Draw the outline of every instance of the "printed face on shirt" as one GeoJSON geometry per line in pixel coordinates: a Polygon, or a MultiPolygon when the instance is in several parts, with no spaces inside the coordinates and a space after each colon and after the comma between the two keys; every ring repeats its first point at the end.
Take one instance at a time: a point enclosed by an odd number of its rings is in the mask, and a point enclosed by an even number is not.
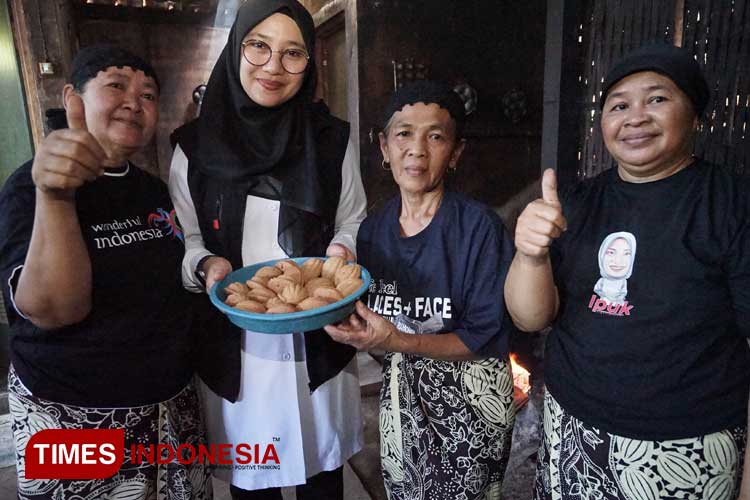
{"type": "Polygon", "coordinates": [[[628,242],[623,238],[615,238],[605,251],[603,260],[604,266],[610,277],[615,278],[621,278],[627,275],[632,263],[632,251],[628,242]]]}
{"type": "Polygon", "coordinates": [[[658,73],[647,71],[636,73],[624,78],[611,88],[604,104],[601,121],[601,128],[606,148],[617,162],[620,176],[628,182],[648,182],[668,177],[688,164],[691,159],[693,131],[698,121],[690,100],[671,79],[658,73]]]}
{"type": "Polygon", "coordinates": [[[265,43],[273,52],[268,62],[261,66],[256,66],[249,63],[242,54],[238,54],[240,61],[240,78],[241,84],[248,97],[256,103],[265,107],[276,107],[286,102],[296,95],[303,84],[306,72],[298,74],[289,74],[282,65],[281,58],[284,51],[299,49],[303,52],[307,52],[301,31],[293,19],[281,13],[275,13],[264,20],[251,29],[243,38],[243,42],[253,43],[253,41],[265,43]]]}
{"type": "Polygon", "coordinates": [[[386,135],[380,134],[380,145],[384,160],[390,164],[392,174],[402,193],[419,194],[442,188],[445,174],[448,167],[455,167],[464,148],[464,140],[457,141],[455,135],[455,123],[448,111],[436,104],[416,103],[405,107],[392,116],[386,135]]]}
{"type": "MultiPolygon", "coordinates": [[[[100,72],[86,83],[80,96],[84,104],[86,127],[108,154],[129,156],[146,146],[150,141],[154,134],[158,117],[158,88],[153,78],[146,76],[141,70],[135,71],[128,67],[110,67],[100,72]]],[[[65,87],[65,96],[71,95],[75,92],[70,84],[65,87]]]]}

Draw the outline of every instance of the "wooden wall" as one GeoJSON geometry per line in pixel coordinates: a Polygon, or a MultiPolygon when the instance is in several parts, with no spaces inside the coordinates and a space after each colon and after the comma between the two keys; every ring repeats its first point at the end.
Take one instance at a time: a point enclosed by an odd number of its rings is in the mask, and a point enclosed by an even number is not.
{"type": "Polygon", "coordinates": [[[731,168],[739,173],[750,176],[750,2],[745,1],[727,2],[715,2],[704,0],[684,0],[682,46],[691,47],[707,78],[711,94],[707,109],[701,126],[696,148],[698,154],[708,160],[731,168]]]}
{"type": "Polygon", "coordinates": [[[332,3],[336,0],[299,0],[307,9],[310,13],[314,15],[315,13],[319,11],[327,5],[332,3]]]}
{"type": "Polygon", "coordinates": [[[454,82],[465,81],[478,91],[478,110],[472,115],[467,131],[467,149],[451,182],[453,187],[491,205],[499,206],[539,176],[543,82],[546,2],[542,0],[500,3],[488,0],[457,2],[450,0],[359,0],[357,4],[358,23],[360,115],[360,143],[363,173],[370,206],[377,205],[397,192],[391,174],[381,169],[381,156],[377,143],[377,134],[382,124],[382,112],[393,90],[393,60],[412,59],[427,66],[429,78],[454,82]],[[503,96],[512,89],[519,89],[525,94],[527,115],[516,124],[504,114],[503,96]]]}
{"type": "MultiPolygon", "coordinates": [[[[357,73],[349,78],[358,107],[352,113],[353,128],[358,135],[363,174],[371,206],[378,204],[396,191],[390,174],[380,169],[380,154],[376,141],[370,142],[370,133],[377,139],[383,109],[393,89],[391,61],[412,57],[427,64],[430,77],[454,82],[465,81],[477,89],[479,105],[467,129],[468,146],[458,172],[452,180],[453,187],[492,205],[500,205],[539,176],[546,0],[501,5],[489,0],[458,2],[450,0],[302,0],[314,15],[345,7],[347,14],[348,44],[352,62],[360,61],[357,73]],[[525,94],[527,114],[516,124],[504,114],[503,96],[515,88],[525,94]]],[[[34,61],[38,60],[42,51],[34,21],[39,15],[47,33],[47,52],[54,52],[60,71],[54,78],[36,79],[39,110],[60,106],[60,93],[69,69],[69,55],[85,45],[107,41],[121,44],[152,61],[162,81],[161,117],[156,141],[138,162],[149,170],[166,178],[171,153],[168,138],[170,132],[193,115],[192,90],[207,80],[214,62],[226,40],[227,28],[187,23],[169,24],[148,19],[88,17],[71,10],[69,0],[53,0],[57,10],[40,8],[41,0],[13,0],[28,25],[28,47],[34,61]],[[59,26],[61,12],[68,21],[59,26]]]]}
{"type": "Polygon", "coordinates": [[[47,132],[44,115],[46,109],[60,107],[62,103],[62,89],[69,73],[72,54],[75,50],[75,25],[69,0],[9,0],[16,48],[19,54],[21,70],[23,78],[32,136],[36,145],[47,132]],[[54,70],[54,75],[40,75],[38,66],[39,62],[52,62],[54,70]]]}

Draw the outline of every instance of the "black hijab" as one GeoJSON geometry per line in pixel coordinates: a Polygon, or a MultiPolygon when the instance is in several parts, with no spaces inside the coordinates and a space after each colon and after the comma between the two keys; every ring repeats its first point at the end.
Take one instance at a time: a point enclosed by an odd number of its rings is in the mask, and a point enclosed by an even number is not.
{"type": "Polygon", "coordinates": [[[280,201],[282,205],[279,223],[279,244],[290,255],[298,253],[292,246],[295,238],[284,234],[301,218],[294,213],[301,211],[320,216],[322,211],[323,195],[317,158],[313,100],[316,84],[316,66],[313,58],[315,38],[314,22],[307,10],[296,0],[252,0],[243,4],[231,29],[227,43],[217,61],[209,79],[198,119],[175,132],[175,138],[194,167],[206,176],[224,181],[245,185],[247,194],[280,201]],[[303,85],[294,97],[277,107],[269,108],[259,105],[248,97],[240,81],[241,42],[251,29],[274,13],[284,13],[296,22],[311,58],[305,71],[303,85]]]}
{"type": "MultiPolygon", "coordinates": [[[[308,53],[313,54],[315,33],[312,17],[297,0],[249,0],[241,6],[227,42],[210,76],[199,117],[175,131],[171,140],[180,144],[188,159],[188,183],[206,248],[213,253],[228,258],[235,269],[243,265],[242,254],[243,231],[247,196],[252,195],[280,201],[278,244],[291,257],[323,255],[334,234],[336,213],[341,189],[341,168],[349,136],[349,125],[331,116],[324,104],[312,102],[316,83],[315,61],[310,59],[300,91],[287,102],[274,108],[265,108],[252,101],[242,87],[239,76],[242,40],[252,28],[277,11],[291,17],[300,28],[308,53]]],[[[210,328],[198,325],[196,331],[200,332],[196,362],[200,376],[216,393],[234,402],[239,394],[241,365],[241,332],[205,301],[207,308],[200,316],[210,328]],[[223,329],[217,333],[216,325],[223,329]]],[[[311,392],[340,372],[356,353],[355,349],[334,341],[321,330],[304,335],[307,370],[311,392]]]]}

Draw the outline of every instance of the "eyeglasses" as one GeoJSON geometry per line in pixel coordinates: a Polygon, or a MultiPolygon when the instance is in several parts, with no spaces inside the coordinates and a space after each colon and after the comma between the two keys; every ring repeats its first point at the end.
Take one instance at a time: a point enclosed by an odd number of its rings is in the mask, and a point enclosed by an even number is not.
{"type": "Polygon", "coordinates": [[[250,39],[242,42],[242,50],[243,56],[248,63],[255,66],[263,66],[269,62],[272,57],[274,52],[281,54],[281,64],[285,71],[291,74],[299,74],[305,71],[309,61],[310,57],[304,50],[296,48],[292,48],[280,51],[273,51],[267,43],[258,40],[250,39]]]}

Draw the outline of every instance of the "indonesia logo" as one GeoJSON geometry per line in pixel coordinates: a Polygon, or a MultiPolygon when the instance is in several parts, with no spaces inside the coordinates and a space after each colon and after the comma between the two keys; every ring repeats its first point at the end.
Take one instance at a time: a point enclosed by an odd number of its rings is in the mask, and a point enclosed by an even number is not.
{"type": "Polygon", "coordinates": [[[161,230],[166,234],[178,239],[184,243],[184,234],[177,220],[176,214],[174,208],[169,212],[161,208],[157,208],[157,213],[151,213],[148,217],[148,224],[153,227],[161,230]]]}

